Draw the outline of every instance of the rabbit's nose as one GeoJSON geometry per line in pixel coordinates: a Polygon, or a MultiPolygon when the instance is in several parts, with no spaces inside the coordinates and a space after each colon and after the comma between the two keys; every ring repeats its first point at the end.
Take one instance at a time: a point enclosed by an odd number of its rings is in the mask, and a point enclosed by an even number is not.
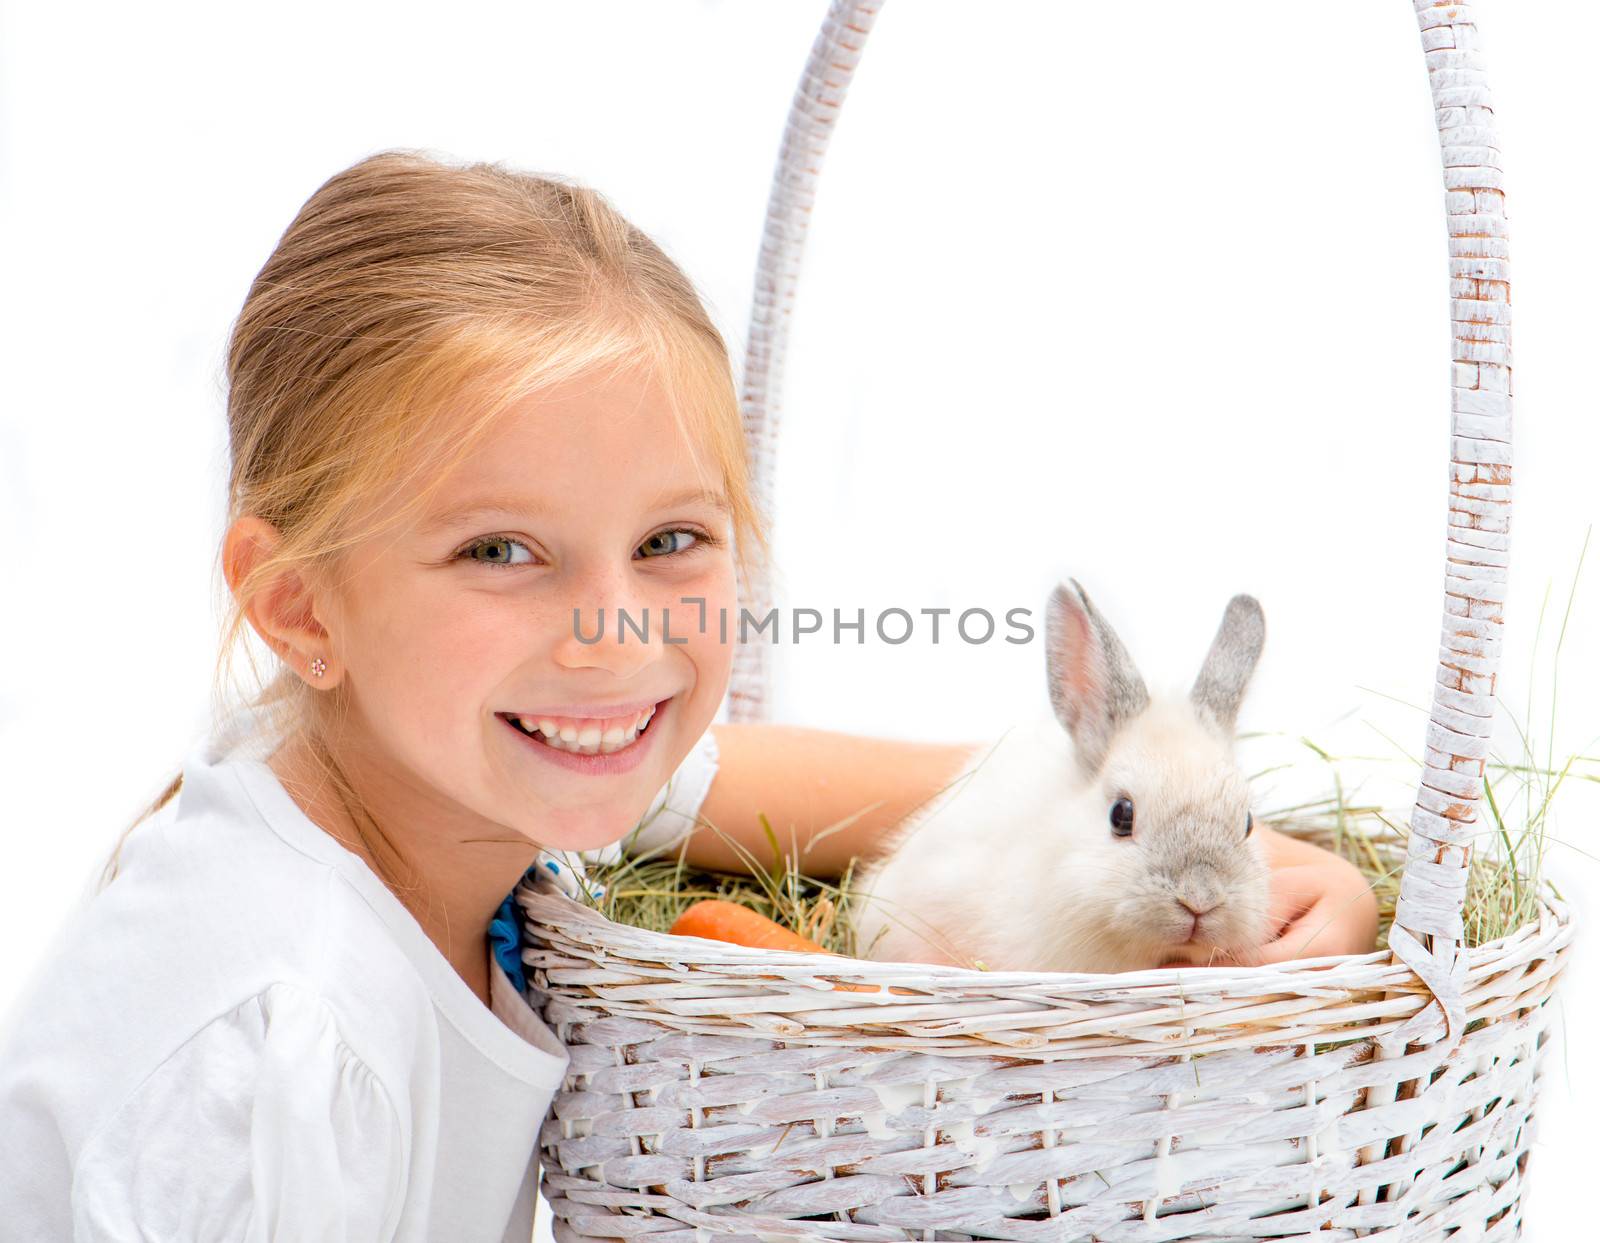
{"type": "Polygon", "coordinates": [[[1192,924],[1189,931],[1188,940],[1194,940],[1198,938],[1203,917],[1216,909],[1222,903],[1215,903],[1201,908],[1184,898],[1177,898],[1177,904],[1185,910],[1192,918],[1192,924]]]}

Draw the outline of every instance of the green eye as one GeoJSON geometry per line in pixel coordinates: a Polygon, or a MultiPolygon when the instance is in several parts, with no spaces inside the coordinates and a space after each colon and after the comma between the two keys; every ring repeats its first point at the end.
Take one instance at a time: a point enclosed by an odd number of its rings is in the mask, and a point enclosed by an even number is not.
{"type": "Polygon", "coordinates": [[[686,529],[674,529],[658,533],[648,538],[640,548],[646,550],[646,556],[667,555],[686,551],[703,538],[696,532],[686,529]]]}
{"type": "Polygon", "coordinates": [[[531,551],[520,541],[506,537],[497,537],[476,542],[463,551],[462,555],[485,564],[508,566],[527,563],[532,560],[531,551]],[[516,550],[520,550],[528,556],[521,560],[514,559],[516,550]],[[491,554],[483,557],[474,556],[480,551],[491,554]]]}

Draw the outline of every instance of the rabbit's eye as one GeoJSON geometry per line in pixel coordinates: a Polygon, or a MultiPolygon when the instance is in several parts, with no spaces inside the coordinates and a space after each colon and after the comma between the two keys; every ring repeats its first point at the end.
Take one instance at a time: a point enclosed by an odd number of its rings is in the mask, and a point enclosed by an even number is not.
{"type": "Polygon", "coordinates": [[[1110,810],[1110,821],[1114,837],[1132,837],[1134,824],[1134,806],[1132,800],[1123,796],[1115,801],[1110,810]]]}
{"type": "Polygon", "coordinates": [[[1246,827],[1245,830],[1245,837],[1248,838],[1253,830],[1253,814],[1247,809],[1246,827]]]}

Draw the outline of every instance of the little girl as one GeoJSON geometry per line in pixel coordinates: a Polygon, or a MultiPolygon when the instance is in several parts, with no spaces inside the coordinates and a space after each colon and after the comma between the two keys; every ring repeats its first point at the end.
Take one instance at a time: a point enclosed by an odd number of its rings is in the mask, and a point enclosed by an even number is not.
{"type": "MultiPolygon", "coordinates": [[[[271,651],[254,693],[224,714],[110,860],[107,882],[61,932],[10,1019],[0,1059],[0,1234],[26,1240],[530,1240],[540,1126],[568,1065],[565,1049],[525,1000],[503,916],[506,897],[532,865],[610,848],[645,819],[648,846],[683,839],[690,864],[737,869],[738,855],[702,822],[760,850],[759,810],[797,837],[857,814],[798,860],[812,874],[834,874],[957,772],[970,749],[775,726],[709,726],[727,687],[731,650],[712,618],[737,615],[735,567],[765,553],[726,348],[685,274],[598,194],[565,181],[387,151],[335,175],[306,202],[253,283],[231,337],[227,359],[231,469],[221,565],[232,598],[218,675],[251,632],[271,651]]],[[[1371,945],[1360,876],[1332,856],[1267,833],[1284,932],[1264,956],[1361,950],[1371,945]]]]}

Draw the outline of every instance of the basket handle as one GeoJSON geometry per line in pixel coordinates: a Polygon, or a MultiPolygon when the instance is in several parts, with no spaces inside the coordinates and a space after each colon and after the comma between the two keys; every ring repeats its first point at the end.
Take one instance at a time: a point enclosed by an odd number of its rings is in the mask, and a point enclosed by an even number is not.
{"type": "MultiPolygon", "coordinates": [[[[1489,88],[1470,4],[1414,0],[1439,133],[1446,200],[1452,333],[1450,466],[1442,637],[1420,782],[1410,821],[1408,854],[1390,940],[1391,951],[1430,989],[1434,1000],[1395,1033],[1395,1040],[1420,1043],[1459,1038],[1464,1024],[1463,912],[1468,862],[1488,752],[1507,578],[1511,476],[1511,398],[1510,301],[1504,192],[1489,88]]],[[[785,128],[769,201],[755,283],[741,400],[758,506],[768,513],[778,435],[782,376],[790,317],[818,175],[829,137],[881,0],[833,0],[804,68],[785,128]]],[[[730,680],[730,720],[766,720],[771,671],[766,643],[737,645],[730,680]]],[[[740,597],[759,618],[772,607],[770,581],[764,570],[753,570],[740,597]]]]}
{"type": "Polygon", "coordinates": [[[1463,1034],[1465,969],[1463,913],[1472,840],[1478,818],[1491,733],[1508,573],[1511,502],[1512,367],[1508,235],[1500,151],[1480,40],[1470,4],[1414,0],[1440,140],[1446,202],[1451,312],[1451,446],[1442,635],[1418,792],[1410,818],[1410,840],[1389,947],[1429,988],[1435,1000],[1395,1032],[1395,1040],[1429,1044],[1443,1035],[1452,1045],[1463,1034]]]}
{"type": "MultiPolygon", "coordinates": [[[[769,197],[756,272],[741,389],[741,412],[756,505],[769,519],[781,408],[782,382],[792,308],[820,169],[836,119],[882,0],[832,0],[804,67],[784,129],[769,197]]],[[[730,721],[758,721],[768,719],[771,665],[767,643],[739,643],[734,648],[728,693],[730,721]]],[[[765,566],[752,566],[737,596],[759,621],[773,607],[770,578],[765,566]]]]}

